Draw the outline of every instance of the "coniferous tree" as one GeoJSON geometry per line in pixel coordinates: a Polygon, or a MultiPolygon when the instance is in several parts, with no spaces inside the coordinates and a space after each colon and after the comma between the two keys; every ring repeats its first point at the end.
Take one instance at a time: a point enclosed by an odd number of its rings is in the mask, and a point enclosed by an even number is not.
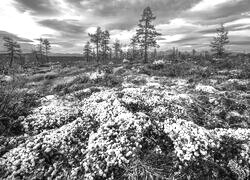
{"type": "Polygon", "coordinates": [[[152,57],[154,61],[155,60],[157,59],[157,50],[156,47],[152,53],[152,57]]]}
{"type": "Polygon", "coordinates": [[[108,45],[109,45],[110,37],[109,30],[108,32],[107,30],[103,32],[102,35],[101,43],[102,55],[104,60],[107,60],[110,49],[108,45]]]}
{"type": "Polygon", "coordinates": [[[34,60],[34,64],[33,65],[37,66],[38,64],[39,59],[38,54],[37,48],[34,47],[31,52],[32,56],[32,57],[34,60]]]}
{"type": "Polygon", "coordinates": [[[51,48],[51,45],[48,39],[44,39],[43,42],[45,52],[46,60],[48,60],[48,54],[51,48]]]}
{"type": "Polygon", "coordinates": [[[214,52],[214,55],[218,58],[220,58],[224,56],[225,54],[225,45],[227,45],[229,43],[228,32],[225,28],[223,24],[221,24],[221,27],[217,29],[217,36],[214,37],[213,40],[210,45],[212,52],[214,52]]]}
{"type": "Polygon", "coordinates": [[[44,43],[44,39],[42,38],[40,38],[38,39],[39,43],[37,49],[39,50],[37,52],[40,56],[40,61],[44,60],[43,59],[44,53],[45,55],[44,43]]]}
{"type": "Polygon", "coordinates": [[[84,49],[84,56],[86,59],[88,63],[90,60],[91,55],[92,53],[92,49],[90,45],[90,42],[89,41],[85,44],[84,49]]]}
{"type": "Polygon", "coordinates": [[[139,45],[143,48],[144,52],[144,63],[147,63],[148,59],[148,49],[151,47],[155,47],[157,46],[156,37],[160,35],[162,35],[156,31],[154,25],[152,25],[152,21],[156,19],[151,10],[150,7],[146,7],[143,12],[142,17],[139,21],[138,28],[136,31],[136,34],[139,45]]]}
{"type": "Polygon", "coordinates": [[[130,45],[132,49],[132,58],[134,61],[136,53],[136,48],[138,44],[137,45],[138,41],[138,40],[136,36],[133,36],[131,40],[130,45]]]}
{"type": "Polygon", "coordinates": [[[117,38],[115,42],[113,45],[115,55],[115,59],[117,60],[120,59],[119,54],[121,54],[121,45],[119,40],[117,38]]]}
{"type": "Polygon", "coordinates": [[[196,54],[196,50],[194,48],[192,51],[192,55],[194,58],[196,54]]]}
{"type": "Polygon", "coordinates": [[[11,69],[14,59],[17,57],[19,57],[21,53],[21,49],[19,44],[11,38],[9,37],[5,37],[3,38],[4,42],[4,47],[6,47],[7,51],[8,54],[10,59],[9,66],[11,69]]]}
{"type": "Polygon", "coordinates": [[[97,55],[96,59],[99,64],[99,54],[100,44],[102,40],[102,36],[103,32],[102,33],[101,27],[98,27],[95,33],[93,34],[89,34],[90,38],[90,41],[95,44],[96,48],[96,57],[97,55]]]}

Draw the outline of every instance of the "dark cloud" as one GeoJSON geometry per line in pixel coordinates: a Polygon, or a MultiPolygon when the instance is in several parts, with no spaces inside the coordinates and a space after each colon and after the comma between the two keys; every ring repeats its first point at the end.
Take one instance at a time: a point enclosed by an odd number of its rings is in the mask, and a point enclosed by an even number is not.
{"type": "MultiPolygon", "coordinates": [[[[250,28],[250,24],[249,26],[243,23],[241,23],[237,24],[229,25],[225,26],[225,28],[229,33],[231,32],[243,30],[249,30],[250,28]]],[[[217,26],[215,27],[208,28],[206,29],[198,30],[197,32],[202,34],[206,34],[215,33],[217,32],[217,28],[221,26],[217,26]]]]}
{"type": "Polygon", "coordinates": [[[167,40],[166,38],[162,37],[157,37],[158,42],[159,41],[161,41],[164,40],[162,41],[167,40]]]}
{"type": "Polygon", "coordinates": [[[80,36],[84,33],[87,27],[86,23],[85,25],[82,25],[78,22],[80,21],[72,20],[63,20],[51,19],[47,19],[38,22],[40,25],[48,27],[62,33],[64,35],[69,37],[80,36]]]}
{"type": "Polygon", "coordinates": [[[210,39],[207,37],[201,35],[203,34],[190,34],[186,36],[185,37],[180,39],[181,40],[172,41],[172,43],[185,44],[189,42],[190,42],[190,43],[195,41],[195,42],[199,43],[197,42],[199,41],[203,40],[202,41],[210,39]]]}
{"type": "MultiPolygon", "coordinates": [[[[17,9],[23,12],[29,12],[37,23],[42,26],[55,30],[58,33],[52,34],[44,34],[44,37],[49,39],[55,46],[55,50],[63,49],[72,50],[76,49],[81,50],[80,44],[86,42],[89,38],[86,32],[86,28],[100,26],[105,29],[115,32],[114,34],[126,29],[130,32],[134,32],[133,30],[137,25],[144,8],[150,6],[154,14],[158,18],[153,22],[157,27],[157,31],[161,32],[163,36],[157,39],[161,43],[161,47],[164,42],[168,46],[185,46],[204,47],[208,45],[212,38],[204,35],[215,33],[219,24],[231,22],[246,17],[250,16],[244,12],[250,12],[250,0],[239,0],[241,1],[231,0],[217,5],[213,8],[209,8],[201,11],[190,11],[191,8],[203,0],[61,0],[60,3],[67,6],[61,6],[54,0],[15,0],[14,4],[17,9]],[[176,41],[168,42],[166,37],[179,34],[185,36],[181,39],[176,41]],[[181,24],[181,21],[174,24],[171,21],[176,18],[184,19],[186,21],[181,24]],[[79,20],[73,20],[75,16],[79,20]],[[68,19],[63,18],[66,16],[68,19]],[[67,15],[67,9],[69,12],[67,15]]],[[[240,30],[248,30],[250,27],[243,23],[228,25],[225,27],[231,32],[236,33],[240,30]]],[[[250,45],[243,39],[230,36],[232,45],[237,46],[250,45]]]]}
{"type": "MultiPolygon", "coordinates": [[[[242,23],[238,23],[240,24],[227,25],[225,26],[224,24],[225,29],[228,31],[238,31],[239,29],[243,30],[245,29],[249,29],[249,27],[241,27],[246,25],[242,23]]],[[[210,28],[204,29],[197,31],[198,32],[204,34],[216,33],[217,32],[217,28],[221,27],[218,25],[215,27],[214,26],[210,28]]]]}
{"type": "Polygon", "coordinates": [[[15,0],[15,4],[14,4],[16,8],[22,12],[29,12],[34,15],[43,15],[47,16],[60,14],[60,9],[57,9],[55,2],[52,1],[54,0],[15,0]]]}
{"type": "Polygon", "coordinates": [[[14,34],[4,31],[1,31],[0,29],[0,38],[2,39],[4,37],[9,37],[16,41],[25,43],[29,43],[34,42],[32,40],[20,37],[14,34]]]}
{"type": "Polygon", "coordinates": [[[106,24],[105,27],[107,30],[117,29],[118,30],[127,30],[132,28],[136,26],[136,24],[130,22],[132,21],[128,19],[126,21],[125,19],[122,23],[119,19],[119,22],[114,22],[106,24]]]}
{"type": "Polygon", "coordinates": [[[248,0],[243,0],[239,1],[228,1],[227,3],[223,3],[219,5],[218,5],[215,7],[216,8],[199,11],[189,11],[183,12],[183,14],[182,15],[191,20],[194,22],[202,24],[216,24],[229,22],[237,19],[242,18],[242,13],[244,13],[250,11],[250,1],[248,0]]]}
{"type": "Polygon", "coordinates": [[[176,35],[177,33],[180,34],[189,34],[193,32],[197,31],[197,27],[195,26],[190,26],[184,25],[177,27],[172,27],[170,23],[167,27],[157,27],[157,30],[161,32],[162,34],[169,35],[176,35]]]}
{"type": "Polygon", "coordinates": [[[9,37],[16,41],[20,44],[23,54],[24,53],[30,52],[33,47],[33,45],[29,43],[31,43],[34,41],[24,38],[20,37],[14,34],[4,31],[0,31],[0,52],[5,52],[6,50],[4,46],[4,42],[3,37],[9,37]]]}
{"type": "Polygon", "coordinates": [[[234,45],[239,45],[250,46],[250,41],[232,41],[231,44],[234,45]]]}
{"type": "Polygon", "coordinates": [[[73,1],[69,0],[65,0],[70,4],[81,10],[89,10],[94,16],[102,18],[109,18],[111,17],[117,20],[113,23],[108,23],[107,28],[114,28],[121,29],[130,28],[136,26],[144,8],[150,6],[153,12],[157,17],[156,23],[162,23],[162,22],[166,23],[170,19],[176,16],[181,12],[186,10],[190,8],[195,4],[202,0],[156,0],[158,1],[152,0],[95,0],[81,0],[83,1],[77,0],[73,1]]]}
{"type": "Polygon", "coordinates": [[[70,48],[75,46],[75,43],[73,42],[63,41],[59,41],[61,42],[55,42],[52,44],[57,45],[58,45],[64,48],[70,48]]]}

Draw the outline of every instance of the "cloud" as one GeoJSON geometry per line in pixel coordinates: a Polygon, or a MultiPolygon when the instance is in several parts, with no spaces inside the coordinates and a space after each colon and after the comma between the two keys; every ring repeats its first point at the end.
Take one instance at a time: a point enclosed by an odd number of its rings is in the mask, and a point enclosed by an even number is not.
{"type": "Polygon", "coordinates": [[[250,1],[248,0],[220,0],[216,3],[217,2],[212,2],[209,0],[204,0],[200,3],[204,3],[199,8],[199,4],[188,11],[184,12],[183,15],[194,22],[204,24],[214,24],[230,22],[231,21],[239,19],[237,18],[242,18],[242,16],[248,16],[246,15],[241,15],[243,14],[249,11],[250,11],[250,1]],[[213,4],[212,6],[209,4],[213,4]]]}
{"type": "Polygon", "coordinates": [[[4,46],[4,42],[3,38],[5,37],[9,37],[13,39],[13,40],[18,42],[20,44],[22,51],[23,52],[25,53],[30,52],[33,47],[33,41],[29,39],[23,38],[11,33],[5,31],[1,31],[0,29],[0,52],[5,52],[6,50],[4,46]]]}
{"type": "Polygon", "coordinates": [[[163,35],[157,39],[163,51],[172,46],[179,47],[209,48],[209,43],[215,34],[217,26],[221,23],[225,23],[225,27],[229,30],[229,36],[232,48],[242,48],[244,46],[249,49],[249,45],[242,37],[249,37],[250,21],[250,0],[218,0],[214,1],[210,0],[10,0],[8,1],[0,1],[0,19],[3,31],[8,32],[19,37],[24,37],[27,39],[36,39],[40,37],[47,38],[52,42],[52,51],[69,52],[82,52],[82,47],[85,42],[89,40],[88,32],[94,32],[97,26],[110,31],[112,43],[117,38],[124,44],[128,44],[134,33],[144,8],[150,6],[154,14],[158,18],[152,23],[156,26],[156,30],[163,35]]]}
{"type": "Polygon", "coordinates": [[[4,37],[9,37],[16,41],[23,43],[32,43],[33,41],[29,39],[23,38],[11,33],[5,31],[1,31],[0,29],[0,38],[2,39],[4,37]]]}
{"type": "Polygon", "coordinates": [[[108,23],[108,27],[114,27],[118,29],[123,29],[127,27],[131,27],[136,26],[144,8],[150,6],[153,12],[157,17],[157,22],[166,22],[177,15],[181,12],[186,10],[192,7],[196,3],[201,1],[199,0],[180,0],[176,1],[168,0],[122,0],[82,0],[83,1],[77,0],[75,1],[65,0],[70,4],[81,10],[87,11],[91,14],[97,18],[100,18],[100,20],[110,19],[114,22],[108,23]]]}
{"type": "Polygon", "coordinates": [[[78,22],[80,21],[72,20],[63,20],[51,19],[47,19],[38,22],[40,25],[45,26],[52,29],[62,33],[65,35],[65,34],[69,36],[73,36],[78,35],[84,33],[87,28],[87,25],[82,25],[78,22]]]}
{"type": "Polygon", "coordinates": [[[32,14],[33,15],[43,15],[45,16],[56,15],[60,14],[60,10],[56,8],[57,5],[55,0],[15,0],[15,4],[14,4],[17,9],[22,12],[28,12],[32,14]]]}

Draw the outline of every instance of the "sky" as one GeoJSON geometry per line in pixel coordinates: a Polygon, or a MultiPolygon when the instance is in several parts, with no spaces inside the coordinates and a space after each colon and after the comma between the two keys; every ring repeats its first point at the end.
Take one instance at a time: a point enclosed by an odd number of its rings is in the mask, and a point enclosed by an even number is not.
{"type": "Polygon", "coordinates": [[[228,50],[244,52],[250,52],[250,0],[0,0],[0,51],[4,51],[2,37],[7,36],[11,37],[20,43],[24,52],[30,51],[37,42],[38,37],[46,38],[52,43],[52,53],[82,53],[84,44],[89,40],[88,33],[93,33],[97,26],[110,31],[112,42],[119,39],[124,46],[128,45],[131,37],[135,34],[139,20],[145,7],[150,6],[154,14],[157,18],[153,23],[162,36],[157,39],[160,46],[160,50],[166,50],[176,46],[181,50],[190,50],[194,49],[201,50],[205,50],[209,49],[209,44],[212,40],[217,28],[223,22],[229,33],[230,44],[227,47],[228,50]]]}

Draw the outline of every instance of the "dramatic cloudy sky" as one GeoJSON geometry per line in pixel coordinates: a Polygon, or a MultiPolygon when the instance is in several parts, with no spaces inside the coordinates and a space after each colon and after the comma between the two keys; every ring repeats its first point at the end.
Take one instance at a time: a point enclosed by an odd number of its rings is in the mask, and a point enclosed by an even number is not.
{"type": "Polygon", "coordinates": [[[250,0],[0,0],[0,40],[2,43],[1,37],[6,36],[10,36],[22,44],[24,51],[29,51],[33,45],[37,43],[36,39],[40,37],[47,38],[52,42],[52,52],[71,53],[81,53],[85,42],[89,39],[87,34],[94,31],[97,26],[99,26],[110,31],[112,40],[119,39],[124,45],[128,44],[129,40],[134,33],[139,19],[145,6],[150,6],[157,18],[154,22],[156,28],[162,35],[158,41],[162,50],[170,48],[174,46],[184,50],[189,50],[193,48],[202,50],[209,48],[209,43],[214,35],[216,27],[221,23],[224,23],[229,32],[231,44],[227,48],[236,51],[245,51],[250,52],[250,0]]]}

